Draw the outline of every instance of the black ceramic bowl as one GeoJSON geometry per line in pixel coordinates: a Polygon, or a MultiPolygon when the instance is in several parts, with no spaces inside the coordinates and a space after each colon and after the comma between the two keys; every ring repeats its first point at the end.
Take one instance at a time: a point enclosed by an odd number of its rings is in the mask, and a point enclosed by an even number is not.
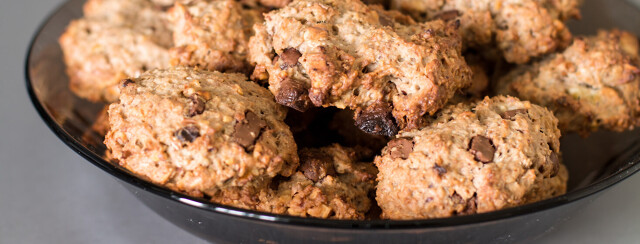
{"type": "MultiPolygon", "coordinates": [[[[100,138],[87,132],[103,104],[93,104],[77,98],[68,90],[68,82],[57,39],[71,19],[80,18],[83,0],[70,0],[61,6],[49,17],[35,34],[26,58],[26,84],[32,102],[44,121],[62,141],[93,164],[115,177],[141,201],[166,219],[178,226],[198,236],[211,241],[236,243],[243,242],[295,243],[304,242],[357,242],[361,243],[396,242],[478,242],[482,243],[533,240],[564,220],[599,193],[640,170],[640,130],[623,133],[599,132],[585,139],[573,135],[564,136],[561,142],[564,161],[570,172],[569,190],[567,194],[540,202],[488,213],[438,219],[403,221],[381,220],[356,221],[303,218],[255,212],[221,205],[183,195],[154,185],[133,176],[126,171],[104,160],[101,156],[105,149],[100,138]]],[[[573,21],[569,26],[574,34],[594,34],[598,28],[618,28],[631,31],[640,36],[640,10],[625,1],[588,0],[584,5],[582,21],[573,21]]]]}

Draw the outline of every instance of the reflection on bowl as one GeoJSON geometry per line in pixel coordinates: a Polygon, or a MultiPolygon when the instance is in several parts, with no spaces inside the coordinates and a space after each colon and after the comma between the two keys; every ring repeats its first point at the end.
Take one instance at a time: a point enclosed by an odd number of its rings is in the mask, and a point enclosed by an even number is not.
{"type": "MultiPolygon", "coordinates": [[[[92,163],[118,179],[145,204],[162,216],[182,228],[208,240],[223,242],[299,242],[303,240],[307,242],[397,242],[401,241],[422,242],[488,242],[521,240],[535,238],[563,220],[602,191],[640,170],[640,130],[624,133],[598,132],[586,139],[573,135],[564,136],[561,141],[564,162],[571,173],[567,194],[540,202],[488,213],[439,219],[403,221],[381,220],[354,221],[348,220],[330,220],[295,217],[262,213],[224,206],[172,192],[134,177],[121,168],[108,162],[101,157],[105,149],[101,137],[87,132],[104,104],[94,104],[76,97],[70,92],[60,49],[57,39],[71,19],[80,17],[83,0],[70,0],[55,11],[36,34],[28,53],[26,66],[27,88],[33,103],[44,121],[63,142],[92,163]]],[[[593,34],[599,28],[618,28],[631,31],[640,36],[640,11],[625,1],[586,0],[582,13],[584,20],[571,22],[570,27],[575,34],[593,34]]]]}

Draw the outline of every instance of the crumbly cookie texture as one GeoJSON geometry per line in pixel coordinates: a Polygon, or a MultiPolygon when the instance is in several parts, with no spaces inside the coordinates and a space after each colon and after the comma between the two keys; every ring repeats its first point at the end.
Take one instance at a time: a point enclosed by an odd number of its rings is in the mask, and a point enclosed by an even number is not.
{"type": "Polygon", "coordinates": [[[278,175],[291,176],[298,165],[297,149],[290,130],[283,121],[286,115],[286,109],[275,103],[269,91],[246,79],[244,75],[202,71],[191,68],[173,68],[148,71],[139,77],[122,81],[120,102],[110,105],[109,112],[110,129],[104,142],[120,165],[152,182],[188,194],[213,196],[218,190],[230,187],[243,187],[249,185],[258,185],[278,175]]]}
{"type": "Polygon", "coordinates": [[[381,156],[376,157],[375,163],[379,170],[376,199],[383,212],[382,218],[395,219],[412,219],[435,218],[486,212],[524,204],[563,194],[566,190],[568,175],[566,168],[560,163],[559,148],[560,132],[557,128],[557,119],[547,109],[513,97],[499,96],[485,99],[477,103],[452,105],[443,109],[428,127],[401,133],[383,149],[381,156]]]}
{"type": "Polygon", "coordinates": [[[640,124],[640,62],[638,56],[639,47],[637,38],[629,33],[617,30],[601,31],[595,36],[576,38],[571,46],[561,53],[554,54],[539,62],[516,69],[500,80],[497,87],[497,92],[503,94],[510,94],[548,108],[553,112],[559,120],[559,127],[564,133],[573,132],[578,132],[585,135],[600,128],[616,131],[622,131],[631,129],[640,124]]]}
{"type": "Polygon", "coordinates": [[[214,1],[197,0],[186,4],[177,3],[168,11],[169,19],[174,30],[173,37],[175,44],[171,51],[171,65],[192,66],[210,70],[250,73],[251,68],[246,59],[249,39],[253,34],[252,26],[256,23],[263,21],[262,16],[263,10],[259,8],[245,7],[239,2],[230,0],[214,1]]]}
{"type": "Polygon", "coordinates": [[[490,47],[499,49],[506,60],[512,63],[526,63],[532,58],[544,55],[566,47],[570,43],[571,35],[564,23],[567,19],[580,17],[579,7],[582,0],[482,0],[478,1],[458,0],[391,0],[391,8],[406,12],[421,20],[432,19],[459,20],[461,24],[461,33],[465,46],[482,50],[490,47]]]}
{"type": "Polygon", "coordinates": [[[371,162],[357,162],[362,156],[354,149],[342,147],[336,144],[320,148],[305,148],[300,151],[300,167],[291,177],[275,179],[262,189],[252,188],[235,189],[221,192],[212,198],[212,201],[227,205],[267,212],[305,217],[344,219],[364,219],[372,204],[370,196],[374,189],[377,171],[371,162]]]}
{"type": "Polygon", "coordinates": [[[409,17],[396,12],[383,10],[380,6],[367,6],[359,1],[306,0],[293,2],[281,9],[265,14],[265,24],[258,24],[254,27],[256,34],[250,41],[249,60],[257,65],[252,77],[257,80],[268,80],[269,88],[275,95],[277,102],[299,110],[304,110],[311,106],[322,107],[332,106],[356,110],[356,122],[363,131],[376,134],[391,135],[404,128],[418,128],[424,124],[423,115],[436,113],[457,90],[470,84],[471,72],[461,54],[461,41],[458,35],[456,22],[446,23],[440,20],[421,24],[417,24],[409,17]]]}
{"type": "Polygon", "coordinates": [[[90,0],[84,6],[85,17],[71,22],[59,39],[70,82],[69,87],[77,96],[93,101],[101,101],[110,102],[117,101],[118,95],[118,83],[125,78],[138,76],[148,69],[167,67],[169,63],[168,48],[172,45],[171,32],[167,25],[166,17],[160,8],[147,0],[134,0],[130,1],[112,0],[90,0]]]}

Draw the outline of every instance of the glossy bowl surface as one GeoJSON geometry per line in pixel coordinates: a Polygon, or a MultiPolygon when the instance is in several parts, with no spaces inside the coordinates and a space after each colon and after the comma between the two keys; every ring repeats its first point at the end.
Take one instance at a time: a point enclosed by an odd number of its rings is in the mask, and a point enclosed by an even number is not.
{"type": "MultiPolygon", "coordinates": [[[[569,190],[567,194],[540,202],[488,213],[439,219],[401,221],[383,220],[351,221],[293,217],[245,210],[212,203],[202,199],[194,198],[159,187],[139,179],[116,165],[110,163],[101,157],[105,149],[100,137],[88,132],[98,112],[105,105],[87,102],[73,95],[68,88],[68,80],[57,39],[70,21],[82,15],[81,7],[85,0],[70,0],[54,11],[35,33],[26,57],[26,86],[34,106],[44,121],[59,138],[72,149],[90,162],[118,179],[144,203],[160,215],[182,228],[205,239],[218,242],[264,242],[289,243],[302,242],[398,242],[507,242],[533,239],[550,230],[599,193],[640,170],[640,130],[622,133],[598,132],[586,139],[573,135],[564,136],[561,141],[564,161],[570,172],[569,190]]],[[[640,11],[627,1],[588,0],[584,4],[581,21],[572,21],[569,26],[574,34],[594,34],[598,28],[619,28],[640,35],[640,11]]]]}

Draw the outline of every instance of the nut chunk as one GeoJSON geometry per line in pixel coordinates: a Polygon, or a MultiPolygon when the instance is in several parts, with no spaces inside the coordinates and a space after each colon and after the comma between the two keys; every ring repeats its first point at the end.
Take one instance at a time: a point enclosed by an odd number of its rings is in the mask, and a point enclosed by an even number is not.
{"type": "Polygon", "coordinates": [[[249,39],[253,34],[252,26],[257,22],[262,22],[261,10],[254,8],[245,8],[239,2],[230,0],[218,1],[210,1],[199,0],[185,4],[177,3],[168,12],[170,21],[174,29],[173,39],[176,47],[171,49],[171,65],[194,66],[210,70],[238,72],[248,72],[250,68],[246,60],[249,39]]]}
{"type": "Polygon", "coordinates": [[[122,166],[154,183],[196,196],[213,196],[220,190],[232,187],[248,187],[261,184],[278,175],[290,176],[298,166],[296,147],[292,134],[284,122],[287,109],[275,103],[269,91],[246,79],[243,75],[201,71],[188,68],[174,68],[146,72],[138,78],[127,80],[121,84],[120,102],[112,104],[109,109],[110,130],[107,135],[105,142],[113,157],[122,166]]]}
{"type": "Polygon", "coordinates": [[[582,0],[475,0],[391,0],[391,8],[406,12],[419,19],[430,19],[459,20],[461,24],[461,33],[465,46],[481,50],[489,48],[499,50],[508,62],[517,63],[526,63],[531,59],[566,47],[571,39],[571,34],[564,23],[568,18],[580,18],[579,7],[582,0]]]}
{"type": "Polygon", "coordinates": [[[585,135],[600,128],[616,131],[624,131],[640,125],[640,62],[638,56],[638,39],[631,34],[623,31],[614,30],[610,31],[600,31],[597,36],[576,38],[572,45],[563,52],[552,55],[541,61],[527,66],[523,66],[513,71],[500,80],[497,93],[513,95],[548,108],[552,111],[559,120],[559,127],[564,132],[578,132],[585,135]]]}
{"type": "Polygon", "coordinates": [[[423,125],[423,115],[436,113],[457,90],[470,85],[471,71],[461,55],[461,42],[457,32],[458,23],[452,22],[447,24],[441,20],[420,24],[415,23],[412,19],[397,12],[384,11],[378,6],[368,6],[358,1],[305,0],[293,2],[285,7],[265,14],[265,23],[255,25],[256,35],[250,39],[249,61],[257,64],[252,78],[260,80],[268,80],[269,88],[274,94],[278,102],[301,111],[311,106],[350,108],[356,111],[356,121],[364,131],[377,134],[392,135],[405,128],[417,128],[423,125]]]}
{"type": "Polygon", "coordinates": [[[392,219],[413,219],[436,218],[487,212],[538,201],[565,193],[568,176],[566,168],[560,163],[559,150],[559,142],[560,132],[557,128],[557,121],[547,109],[516,98],[501,96],[482,100],[477,103],[452,105],[443,109],[427,128],[401,133],[383,149],[382,154],[375,159],[375,163],[379,170],[376,199],[383,212],[382,217],[392,219]]]}

